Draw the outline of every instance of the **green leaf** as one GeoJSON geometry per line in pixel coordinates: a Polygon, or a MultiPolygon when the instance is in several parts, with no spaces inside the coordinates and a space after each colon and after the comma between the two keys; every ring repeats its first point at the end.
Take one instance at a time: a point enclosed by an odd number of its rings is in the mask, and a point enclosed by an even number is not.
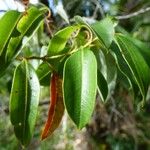
{"type": "Polygon", "coordinates": [[[109,48],[113,40],[114,36],[114,25],[112,21],[109,17],[108,17],[104,19],[91,25],[92,28],[99,39],[105,46],[107,48],[109,48]]]}
{"type": "Polygon", "coordinates": [[[144,58],[150,68],[150,47],[145,43],[139,40],[129,36],[127,36],[125,37],[129,39],[127,40],[130,40],[137,48],[137,49],[141,54],[144,58]]]}
{"type": "Polygon", "coordinates": [[[6,69],[9,65],[9,64],[5,59],[8,44],[11,38],[14,37],[19,36],[20,33],[17,31],[16,27],[19,20],[21,16],[22,15],[18,12],[13,10],[9,11],[0,19],[0,78],[3,75],[6,69]]]}
{"type": "Polygon", "coordinates": [[[115,59],[118,66],[118,67],[123,74],[130,80],[133,79],[133,76],[131,71],[123,56],[122,55],[121,51],[120,50],[119,45],[117,45],[114,41],[111,46],[111,50],[113,51],[115,55],[115,59]]]}
{"type": "Polygon", "coordinates": [[[92,114],[94,108],[96,95],[97,83],[97,66],[96,59],[92,51],[91,52],[88,48],[84,48],[79,50],[70,56],[66,62],[64,68],[63,91],[64,95],[64,99],[65,105],[69,115],[79,129],[83,128],[88,122],[92,114]]]}
{"type": "Polygon", "coordinates": [[[16,36],[16,33],[18,32],[15,32],[16,28],[16,26],[21,16],[21,13],[20,13],[16,11],[12,10],[7,12],[6,13],[0,20],[0,56],[1,54],[6,52],[6,48],[9,41],[12,36],[16,36]]]}
{"type": "Polygon", "coordinates": [[[10,116],[11,122],[13,125],[16,136],[21,143],[22,145],[27,146],[29,143],[33,135],[34,128],[36,120],[37,113],[39,101],[40,89],[39,81],[34,69],[33,68],[30,64],[28,64],[26,60],[23,60],[21,64],[17,67],[14,74],[12,87],[11,91],[10,102],[10,116]]]}
{"type": "Polygon", "coordinates": [[[110,45],[112,46],[110,47],[111,49],[114,53],[114,57],[116,61],[116,63],[118,67],[121,72],[127,79],[134,92],[134,94],[137,94],[137,90],[135,90],[135,86],[136,82],[130,68],[123,57],[118,44],[114,42],[110,45]]]}
{"type": "Polygon", "coordinates": [[[63,51],[65,47],[67,42],[73,33],[78,29],[79,29],[79,26],[69,26],[57,32],[53,37],[50,42],[48,46],[48,55],[51,56],[52,56],[64,53],[64,51],[63,51]]]}
{"type": "Polygon", "coordinates": [[[139,53],[138,49],[131,40],[129,40],[126,36],[119,34],[117,36],[116,34],[116,39],[123,58],[130,69],[134,79],[138,86],[140,90],[143,97],[143,100],[145,100],[148,88],[150,81],[149,74],[150,76],[150,70],[148,66],[140,52],[139,53]]]}
{"type": "Polygon", "coordinates": [[[97,74],[97,79],[98,91],[102,101],[105,102],[106,99],[108,94],[108,86],[106,80],[100,71],[98,69],[97,74]]]}
{"type": "Polygon", "coordinates": [[[111,52],[107,53],[105,55],[106,68],[105,72],[106,76],[106,80],[108,84],[109,96],[108,94],[107,99],[111,97],[112,95],[112,91],[116,90],[115,89],[117,76],[117,70],[116,63],[114,57],[111,52]]]}
{"type": "Polygon", "coordinates": [[[43,63],[39,65],[38,69],[36,71],[37,74],[40,82],[40,85],[47,86],[51,85],[50,84],[50,79],[52,70],[51,69],[49,65],[47,64],[49,63],[44,63],[43,61],[43,63]]]}
{"type": "Polygon", "coordinates": [[[33,6],[32,7],[28,9],[26,13],[28,14],[23,15],[23,16],[18,23],[17,28],[17,29],[21,34],[20,36],[12,38],[9,43],[6,57],[6,60],[11,61],[11,59],[13,59],[19,52],[23,47],[25,44],[22,43],[22,41],[25,36],[28,37],[28,40],[25,41],[27,42],[29,40],[33,34],[37,29],[40,25],[41,21],[43,21],[45,12],[44,10],[41,10],[33,6]]]}
{"type": "MultiPolygon", "coordinates": [[[[103,89],[103,83],[101,86],[102,90],[107,91],[107,99],[105,100],[109,100],[112,95],[112,91],[114,91],[116,84],[117,72],[116,63],[114,58],[110,52],[108,53],[104,53],[100,50],[102,49],[95,49],[94,47],[93,51],[95,55],[97,60],[98,70],[103,76],[105,81],[102,82],[105,82],[106,82],[106,84],[104,83],[104,86],[106,86],[106,85],[107,83],[107,87],[104,88],[106,89],[103,89]],[[108,92],[107,90],[108,87],[108,92]]],[[[101,99],[104,100],[104,99],[101,94],[101,99]]],[[[102,80],[104,79],[100,79],[102,80]]]]}

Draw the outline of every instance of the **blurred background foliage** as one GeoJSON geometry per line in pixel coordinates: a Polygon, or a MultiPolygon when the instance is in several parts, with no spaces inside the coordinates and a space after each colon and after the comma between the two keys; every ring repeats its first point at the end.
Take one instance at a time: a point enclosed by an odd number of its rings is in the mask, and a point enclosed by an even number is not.
{"type": "MultiPolygon", "coordinates": [[[[150,119],[149,115],[150,111],[150,91],[147,97],[147,101],[145,106],[139,113],[137,110],[137,102],[139,98],[137,93],[136,97],[137,101],[133,99],[133,95],[127,84],[127,80],[120,74],[118,69],[118,77],[114,79],[115,85],[109,99],[105,105],[101,102],[99,97],[97,97],[95,110],[89,124],[82,131],[78,131],[70,120],[66,114],[65,114],[62,122],[59,128],[55,131],[53,135],[44,141],[40,142],[40,134],[47,116],[47,113],[49,105],[49,87],[41,87],[42,91],[41,93],[40,104],[35,133],[32,141],[28,149],[31,150],[35,149],[36,150],[142,150],[150,150],[150,119]]],[[[23,50],[23,55],[29,56],[32,54],[44,54],[44,45],[47,45],[50,36],[63,27],[67,25],[67,20],[70,20],[71,24],[73,22],[72,18],[76,15],[84,16],[88,21],[89,23],[96,20],[100,20],[107,15],[116,16],[121,16],[135,12],[143,8],[150,7],[150,0],[76,0],[72,1],[68,0],[42,0],[39,1],[49,6],[52,12],[52,16],[49,25],[51,31],[51,35],[45,25],[41,27],[23,50]]],[[[20,145],[16,139],[9,119],[9,111],[8,107],[13,71],[18,62],[16,62],[10,66],[5,76],[0,79],[0,146],[0,150],[12,150],[21,149],[20,145]]],[[[119,20],[116,30],[119,32],[125,33],[137,38],[146,43],[150,46],[150,11],[128,19],[119,20]]],[[[39,62],[34,61],[32,62],[36,68],[39,62]]]]}

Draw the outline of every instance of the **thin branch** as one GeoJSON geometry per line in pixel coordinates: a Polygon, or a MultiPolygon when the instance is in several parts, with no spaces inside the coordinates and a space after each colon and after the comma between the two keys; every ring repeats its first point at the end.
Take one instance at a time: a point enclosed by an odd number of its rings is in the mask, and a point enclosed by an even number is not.
{"type": "Polygon", "coordinates": [[[140,15],[145,13],[149,11],[150,11],[150,7],[146,7],[148,8],[143,8],[138,11],[135,12],[127,15],[120,16],[116,16],[115,18],[120,20],[127,19],[140,15]]]}
{"type": "Polygon", "coordinates": [[[99,10],[102,18],[106,17],[105,16],[104,10],[103,9],[99,1],[97,0],[93,0],[93,2],[96,6],[95,10],[93,14],[93,17],[91,17],[95,19],[97,14],[98,9],[99,10]]]}
{"type": "Polygon", "coordinates": [[[62,57],[67,54],[62,54],[60,55],[52,56],[48,56],[46,55],[42,57],[37,56],[23,57],[23,56],[15,58],[18,60],[21,61],[24,59],[31,60],[35,59],[38,60],[47,61],[49,59],[53,59],[57,58],[62,57]]]}
{"type": "Polygon", "coordinates": [[[46,58],[46,56],[41,57],[35,56],[31,56],[29,57],[25,57],[25,59],[30,60],[34,59],[41,60],[45,60],[46,58]]]}

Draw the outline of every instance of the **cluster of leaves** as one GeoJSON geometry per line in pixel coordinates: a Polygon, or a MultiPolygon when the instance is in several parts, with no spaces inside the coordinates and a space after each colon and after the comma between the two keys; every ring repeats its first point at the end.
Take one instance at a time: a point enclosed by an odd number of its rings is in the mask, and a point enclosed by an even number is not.
{"type": "Polygon", "coordinates": [[[40,90],[40,86],[48,86],[50,81],[50,105],[47,119],[41,138],[43,139],[52,134],[54,130],[58,127],[63,115],[64,109],[66,109],[70,117],[79,129],[82,129],[89,121],[95,106],[96,93],[98,92],[103,102],[109,99],[112,90],[115,86],[113,81],[117,78],[117,67],[127,79],[135,94],[138,92],[142,95],[142,105],[145,100],[150,80],[149,77],[150,72],[149,49],[146,45],[128,35],[124,35],[120,33],[115,33],[115,29],[116,21],[109,17],[107,17],[100,21],[90,25],[85,22],[81,17],[77,16],[75,18],[75,23],[60,30],[49,40],[49,44],[46,47],[46,55],[42,56],[35,56],[27,57],[21,54],[23,48],[32,36],[43,23],[45,19],[45,15],[47,11],[47,7],[39,5],[40,6],[31,6],[24,14],[13,10],[7,12],[0,20],[0,75],[7,73],[6,69],[16,60],[20,61],[14,72],[14,74],[10,98],[10,116],[11,122],[14,127],[15,134],[22,145],[26,146],[30,143],[34,130],[39,101],[40,90]],[[35,68],[29,61],[33,59],[38,60],[39,64],[38,68],[35,68]]]}

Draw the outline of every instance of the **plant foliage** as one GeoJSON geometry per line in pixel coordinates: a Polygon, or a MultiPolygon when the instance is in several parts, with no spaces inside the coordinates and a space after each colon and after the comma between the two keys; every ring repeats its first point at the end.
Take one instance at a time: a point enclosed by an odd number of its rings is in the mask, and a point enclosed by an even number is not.
{"type": "Polygon", "coordinates": [[[64,109],[66,109],[68,114],[77,127],[77,128],[81,129],[86,126],[90,119],[94,110],[95,103],[97,92],[100,96],[103,103],[110,98],[115,85],[117,74],[121,72],[124,77],[128,79],[130,87],[132,87],[133,92],[139,92],[142,97],[140,101],[144,104],[147,94],[150,81],[149,47],[140,41],[128,35],[121,33],[117,33],[116,28],[115,29],[116,23],[112,17],[106,17],[103,19],[92,24],[89,24],[83,20],[81,16],[76,16],[74,23],[57,31],[52,38],[48,38],[48,43],[44,45],[46,48],[44,55],[39,54],[35,56],[32,50],[29,56],[24,53],[24,49],[28,44],[34,33],[38,33],[42,28],[48,8],[42,5],[43,6],[29,6],[26,12],[22,13],[12,10],[8,11],[0,20],[0,76],[7,74],[7,68],[13,64],[17,65],[14,71],[13,81],[11,90],[10,101],[10,118],[11,122],[14,127],[14,131],[16,136],[23,146],[28,146],[32,138],[38,109],[40,90],[40,86],[50,86],[50,105],[47,120],[41,136],[44,139],[51,135],[61,122],[63,115],[64,109]],[[33,59],[37,62],[38,66],[34,66],[33,59]]]}

